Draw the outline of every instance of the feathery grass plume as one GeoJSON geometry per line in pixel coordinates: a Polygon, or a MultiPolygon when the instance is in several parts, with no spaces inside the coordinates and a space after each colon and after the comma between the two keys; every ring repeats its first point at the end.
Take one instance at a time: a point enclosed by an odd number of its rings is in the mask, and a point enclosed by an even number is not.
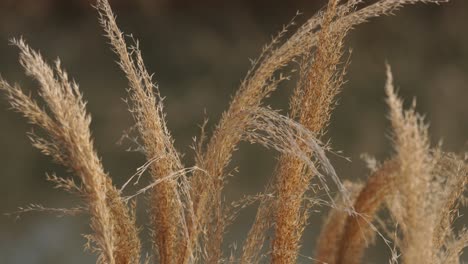
{"type": "MultiPolygon", "coordinates": [[[[88,210],[91,215],[90,247],[99,253],[98,262],[107,264],[138,263],[142,260],[134,212],[135,203],[127,204],[134,197],[152,189],[151,201],[152,223],[158,263],[235,263],[236,256],[224,257],[222,250],[224,231],[244,206],[260,200],[256,217],[242,249],[241,263],[259,263],[269,255],[271,263],[296,263],[300,248],[300,240],[308,219],[308,210],[318,199],[308,197],[311,179],[316,176],[329,197],[332,208],[319,238],[317,261],[331,263],[359,263],[365,248],[365,242],[376,231],[372,221],[384,199],[404,236],[395,239],[406,263],[454,263],[468,243],[467,231],[454,232],[452,225],[468,180],[466,159],[430,147],[426,127],[414,109],[403,111],[402,101],[394,94],[390,68],[386,88],[394,136],[395,156],[376,170],[364,186],[350,183],[344,187],[326,155],[327,146],[317,139],[325,133],[334,104],[334,99],[343,83],[347,63],[340,67],[343,50],[343,39],[352,27],[372,17],[389,14],[406,4],[447,2],[444,0],[379,0],[358,10],[361,0],[352,0],[342,3],[338,0],[329,0],[327,8],[312,17],[284,42],[280,43],[289,28],[285,27],[254,63],[205,146],[203,134],[195,149],[196,167],[184,168],[165,123],[162,100],[158,90],[144,64],[137,40],[128,46],[107,0],[96,0],[100,21],[129,83],[129,108],[135,120],[147,161],[136,173],[149,168],[153,178],[152,183],[129,197],[122,198],[121,192],[133,177],[119,190],[114,187],[95,151],[89,128],[90,120],[77,84],[69,80],[58,61],[54,69],[46,64],[39,53],[33,51],[21,40],[13,42],[21,49],[20,61],[28,74],[38,80],[40,85],[39,95],[45,102],[46,110],[17,86],[12,86],[0,77],[0,89],[6,92],[12,107],[46,132],[46,138],[30,133],[33,145],[76,174],[82,184],[55,176],[48,177],[57,187],[84,197],[85,206],[70,210],[47,208],[33,204],[22,211],[46,211],[67,214],[88,210]],[[223,191],[228,163],[241,140],[262,145],[281,153],[276,172],[263,194],[247,198],[231,207],[224,204],[223,191]],[[302,61],[299,81],[290,101],[290,116],[284,116],[261,104],[291,72],[281,72],[293,61],[302,61]],[[334,200],[326,183],[329,177],[338,187],[338,195],[334,200]],[[265,253],[265,241],[269,231],[274,231],[271,251],[265,253]]],[[[143,263],[149,263],[150,257],[146,256],[143,263]]]]}
{"type": "MultiPolygon", "coordinates": [[[[331,193],[327,186],[324,184],[325,178],[330,178],[342,189],[340,181],[333,167],[325,154],[324,146],[315,138],[315,134],[300,124],[288,117],[281,115],[277,112],[262,106],[255,111],[251,110],[249,112],[254,113],[255,118],[247,129],[244,139],[252,143],[257,143],[269,148],[274,149],[283,154],[296,158],[301,162],[320,179],[327,193],[331,193]],[[315,160],[310,160],[312,155],[315,160]]],[[[272,220],[274,215],[276,204],[276,194],[267,192],[265,198],[262,202],[258,210],[254,225],[251,229],[243,249],[242,263],[258,263],[260,259],[264,256],[260,250],[264,245],[265,233],[272,224],[272,220]],[[263,215],[267,219],[262,219],[263,215]]],[[[316,203],[317,199],[307,199],[306,205],[310,205],[316,203]]],[[[267,188],[268,191],[274,188],[267,188]]]]}
{"type": "Polygon", "coordinates": [[[247,237],[243,245],[241,258],[240,261],[242,263],[259,263],[264,255],[263,250],[265,246],[266,235],[267,231],[271,228],[273,223],[274,201],[275,195],[272,193],[273,189],[273,183],[271,179],[266,188],[265,195],[260,201],[256,214],[254,221],[247,235],[247,237]]]}
{"type": "MultiPolygon", "coordinates": [[[[425,220],[430,227],[432,234],[431,263],[458,263],[458,257],[468,245],[468,238],[465,227],[457,233],[453,226],[454,219],[463,200],[467,185],[468,179],[468,164],[465,157],[463,158],[453,153],[445,153],[437,148],[431,151],[431,156],[436,164],[431,172],[431,182],[426,187],[429,191],[426,197],[427,203],[420,205],[425,207],[425,220]]],[[[395,185],[397,193],[387,201],[387,205],[393,217],[401,228],[403,232],[403,238],[398,240],[396,244],[404,256],[408,247],[405,240],[407,236],[408,224],[406,218],[405,198],[398,188],[401,185],[395,185]]]]}
{"type": "Polygon", "coordinates": [[[433,208],[437,215],[435,223],[434,242],[434,248],[439,249],[443,246],[445,241],[453,232],[452,225],[456,215],[457,215],[461,200],[463,197],[468,185],[468,163],[466,158],[463,158],[453,153],[443,153],[439,152],[434,155],[437,159],[433,174],[435,178],[433,186],[434,186],[433,197],[433,208]]]}
{"type": "Polygon", "coordinates": [[[427,263],[445,263],[444,258],[458,254],[466,245],[466,235],[460,234],[459,240],[452,229],[453,214],[457,211],[458,206],[457,202],[466,188],[468,174],[466,161],[451,154],[442,153],[439,149],[428,151],[428,142],[427,129],[422,122],[422,118],[415,113],[413,109],[405,112],[402,111],[402,102],[394,95],[391,83],[391,74],[388,68],[389,81],[387,88],[388,100],[391,110],[390,116],[395,133],[395,143],[398,156],[400,160],[406,160],[406,164],[400,168],[399,190],[400,196],[398,201],[393,200],[392,212],[402,224],[403,240],[400,250],[403,254],[403,260],[407,263],[426,258],[427,263]],[[413,155],[413,159],[408,158],[413,155]]]}
{"type": "MultiPolygon", "coordinates": [[[[195,220],[189,224],[189,244],[193,245],[197,244],[202,230],[208,229],[209,239],[221,242],[224,231],[224,225],[221,214],[223,205],[221,192],[224,185],[225,169],[242,136],[243,130],[251,117],[243,110],[257,107],[261,105],[262,100],[275,90],[279,82],[287,79],[286,75],[273,76],[280,70],[290,63],[293,59],[308,53],[317,43],[318,39],[317,34],[323,19],[323,13],[319,12],[305,23],[286,41],[282,45],[278,45],[280,39],[284,34],[286,29],[281,32],[278,38],[274,38],[271,44],[266,47],[259,59],[255,61],[252,69],[248,73],[234,97],[228,110],[224,113],[211,138],[208,143],[200,161],[197,165],[208,173],[208,177],[200,172],[195,174],[191,181],[195,220]],[[208,221],[212,221],[208,227],[208,221]]],[[[412,4],[418,2],[445,2],[445,0],[431,0],[427,1],[421,0],[382,0],[377,3],[351,13],[332,23],[331,27],[333,31],[338,32],[364,22],[370,18],[389,13],[406,4],[412,4]]],[[[345,13],[362,1],[354,0],[339,6],[339,13],[345,13]]],[[[207,251],[215,260],[221,253],[218,248],[207,251]]]]}
{"type": "MultiPolygon", "coordinates": [[[[233,99],[228,109],[223,115],[212,136],[203,152],[198,154],[197,166],[203,168],[207,171],[208,177],[201,173],[195,173],[190,183],[192,190],[192,194],[195,218],[189,226],[190,240],[192,247],[199,242],[199,237],[203,230],[208,229],[208,239],[215,248],[206,249],[214,262],[221,257],[220,246],[225,228],[222,215],[223,208],[221,194],[224,184],[225,174],[224,170],[243,135],[244,131],[248,124],[253,118],[246,109],[254,108],[260,106],[263,99],[273,92],[281,81],[288,80],[287,76],[272,77],[274,73],[288,63],[301,52],[302,45],[297,45],[298,39],[287,42],[278,48],[276,46],[281,38],[286,32],[288,27],[285,27],[273,41],[270,45],[266,46],[259,59],[253,63],[253,69],[247,75],[233,99]],[[213,222],[208,226],[209,221],[213,222]]],[[[315,16],[309,20],[308,24],[315,29],[319,17],[315,16]]]]}
{"type": "MultiPolygon", "coordinates": [[[[277,47],[280,40],[286,32],[288,27],[284,28],[270,44],[266,46],[258,60],[254,61],[252,69],[248,73],[230,104],[229,108],[224,114],[206,148],[205,152],[200,155],[198,166],[206,169],[209,175],[208,179],[200,173],[196,173],[191,181],[194,201],[195,219],[191,226],[191,234],[190,243],[194,244],[198,242],[200,232],[206,228],[207,223],[210,218],[217,219],[215,223],[208,228],[218,242],[221,242],[224,231],[224,224],[220,215],[222,210],[221,193],[224,183],[224,170],[231,158],[232,154],[242,137],[243,131],[252,118],[245,109],[254,108],[260,106],[263,99],[273,92],[279,83],[289,78],[281,74],[278,78],[273,76],[275,72],[284,67],[295,57],[305,52],[313,45],[314,41],[308,39],[309,35],[320,25],[321,17],[320,13],[308,20],[297,33],[282,45],[277,47]],[[209,208],[215,208],[214,212],[207,212],[209,208]]],[[[219,248],[208,251],[217,253],[209,253],[214,259],[219,258],[220,252],[219,248]]]]}
{"type": "MultiPolygon", "coordinates": [[[[158,90],[145,66],[137,43],[128,49],[123,34],[118,27],[114,16],[107,0],[99,0],[96,6],[99,12],[100,21],[114,51],[119,57],[119,64],[128,79],[129,85],[130,109],[136,122],[136,126],[142,139],[144,151],[148,161],[158,157],[157,162],[151,162],[150,171],[155,181],[182,170],[182,165],[178,154],[173,146],[173,141],[165,123],[162,100],[159,94],[158,90]]],[[[181,196],[179,192],[177,180],[172,178],[168,178],[153,187],[151,202],[154,235],[154,239],[157,246],[159,263],[174,263],[179,256],[176,252],[181,251],[186,251],[187,232],[184,217],[184,210],[181,196]]]]}
{"type": "MultiPolygon", "coordinates": [[[[265,205],[261,208],[265,211],[257,213],[257,218],[255,219],[255,223],[259,228],[249,230],[252,232],[256,232],[255,234],[249,233],[241,250],[241,255],[239,258],[231,254],[228,263],[259,263],[262,259],[268,255],[268,251],[264,246],[264,242],[266,238],[265,233],[270,227],[271,221],[269,221],[272,217],[273,208],[265,205]],[[263,219],[259,217],[263,215],[263,219]]],[[[232,203],[229,208],[225,213],[225,216],[227,224],[231,224],[243,209],[257,202],[264,203],[271,205],[274,198],[272,193],[265,192],[252,195],[246,195],[240,199],[232,203]]],[[[234,244],[233,248],[237,248],[237,244],[234,244]]],[[[272,188],[266,188],[270,190],[272,188]]]]}
{"type": "MultiPolygon", "coordinates": [[[[388,66],[386,89],[390,111],[390,117],[394,131],[394,143],[396,151],[395,157],[383,164],[369,179],[354,203],[355,214],[348,215],[339,244],[339,249],[334,257],[333,252],[323,257],[319,256],[317,261],[325,261],[329,263],[360,263],[365,247],[365,242],[376,232],[375,227],[371,224],[380,206],[385,200],[390,200],[387,205],[403,232],[403,239],[397,238],[395,243],[402,253],[404,263],[414,263],[418,258],[425,259],[424,263],[452,263],[447,260],[459,255],[467,243],[465,231],[455,234],[452,228],[453,217],[458,208],[458,202],[463,195],[468,179],[466,159],[463,159],[452,153],[443,153],[440,149],[431,150],[428,143],[427,128],[424,124],[422,118],[414,111],[414,107],[407,111],[403,111],[403,103],[394,93],[391,71],[388,66]],[[421,241],[422,238],[430,241],[421,241]]],[[[318,245],[323,247],[322,242],[318,245]]]]}
{"type": "Polygon", "coordinates": [[[326,218],[317,241],[317,246],[314,259],[316,260],[316,263],[322,263],[335,264],[342,238],[348,214],[345,209],[349,206],[349,201],[354,202],[363,187],[363,184],[350,182],[343,182],[344,185],[349,195],[349,200],[343,197],[342,193],[338,193],[335,198],[336,207],[331,208],[326,218]]]}
{"type": "Polygon", "coordinates": [[[381,165],[369,178],[357,197],[354,203],[354,209],[356,213],[351,214],[347,217],[341,239],[339,243],[337,254],[334,262],[327,262],[331,264],[334,263],[341,264],[347,263],[352,264],[357,263],[361,263],[363,254],[368,242],[374,235],[376,230],[372,223],[378,210],[385,201],[386,196],[394,194],[396,188],[395,183],[396,173],[399,168],[398,163],[393,160],[389,160],[381,165]]]}
{"type": "Polygon", "coordinates": [[[447,239],[445,245],[445,250],[439,253],[438,258],[438,263],[445,264],[460,263],[460,256],[463,252],[464,248],[468,247],[468,229],[464,228],[466,229],[461,230],[457,236],[452,233],[447,239]]]}
{"type": "Polygon", "coordinates": [[[433,263],[434,256],[433,245],[433,241],[434,225],[432,217],[435,212],[430,212],[430,188],[432,179],[431,174],[435,166],[435,162],[430,153],[429,141],[427,127],[423,122],[423,118],[414,111],[414,106],[408,110],[403,110],[403,103],[394,92],[393,79],[390,66],[387,66],[387,81],[385,89],[387,96],[387,103],[390,108],[389,117],[391,121],[393,133],[394,146],[396,153],[395,158],[399,165],[396,179],[399,191],[403,200],[402,206],[404,210],[403,219],[404,225],[401,225],[404,237],[402,242],[403,256],[404,263],[433,263]]]}
{"type": "MultiPolygon", "coordinates": [[[[47,64],[39,53],[32,50],[21,39],[12,41],[20,50],[20,63],[24,67],[26,74],[37,80],[40,86],[38,94],[44,101],[48,109],[43,109],[17,86],[12,86],[2,79],[0,81],[0,87],[6,94],[13,109],[23,114],[31,123],[40,127],[47,133],[48,138],[43,138],[31,133],[30,137],[34,146],[44,154],[52,157],[54,161],[66,167],[80,178],[82,185],[79,190],[81,194],[85,199],[91,218],[91,227],[93,232],[89,237],[92,244],[92,249],[99,253],[98,263],[135,263],[139,261],[140,255],[140,244],[134,216],[130,212],[118,191],[112,184],[110,177],[104,171],[102,164],[93,147],[93,142],[89,128],[91,120],[85,109],[85,103],[76,83],[68,79],[67,73],[62,70],[58,59],[54,69],[47,64]]],[[[62,181],[66,189],[75,188],[69,185],[70,182],[62,181]]]]}
{"type": "MultiPolygon", "coordinates": [[[[249,114],[252,114],[254,119],[250,121],[249,125],[246,127],[243,139],[252,143],[256,143],[278,151],[281,153],[295,157],[308,166],[308,169],[312,171],[322,179],[329,176],[336,184],[340,184],[339,179],[333,167],[325,154],[325,150],[322,145],[315,137],[316,136],[300,124],[288,117],[281,115],[277,112],[265,107],[249,110],[249,114]],[[317,162],[313,162],[310,158],[312,154],[315,158],[317,162]]],[[[248,259],[257,258],[258,254],[256,256],[243,254],[243,258],[248,259]]],[[[267,193],[265,200],[269,198],[267,193]]],[[[255,240],[252,244],[258,244],[255,240]]],[[[264,225],[268,226],[268,222],[264,225]]],[[[211,241],[207,241],[209,242],[211,246],[211,241]]]]}
{"type": "MultiPolygon", "coordinates": [[[[333,167],[325,154],[325,150],[322,145],[315,137],[315,135],[298,123],[288,117],[281,115],[277,112],[265,107],[260,107],[255,110],[249,110],[249,114],[253,114],[254,118],[246,129],[242,140],[263,145],[264,147],[276,150],[283,154],[292,156],[297,158],[307,165],[309,170],[313,171],[321,180],[329,176],[336,184],[340,184],[339,179],[333,167]],[[318,162],[314,163],[310,158],[312,154],[318,162]]],[[[273,205],[274,194],[267,192],[256,197],[250,198],[247,201],[251,203],[260,197],[262,205],[259,209],[264,211],[258,212],[255,222],[255,227],[250,230],[247,240],[244,244],[241,260],[241,263],[257,263],[266,255],[262,251],[266,232],[270,226],[274,210],[273,205]]],[[[313,204],[318,201],[311,199],[308,204],[313,204]]]]}
{"type": "Polygon", "coordinates": [[[365,239],[375,231],[371,223],[381,203],[387,198],[387,206],[403,232],[402,239],[398,238],[395,242],[402,253],[404,263],[413,263],[422,259],[424,263],[452,263],[444,261],[459,254],[466,245],[464,230],[457,236],[452,229],[453,217],[458,208],[458,201],[463,195],[468,179],[466,160],[450,153],[444,153],[438,149],[430,149],[427,128],[423,122],[423,118],[414,111],[414,106],[409,110],[403,111],[403,103],[394,93],[392,74],[389,66],[387,66],[387,81],[386,85],[387,101],[390,107],[390,118],[394,132],[394,145],[396,152],[395,157],[380,167],[368,181],[354,204],[354,208],[357,214],[348,216],[336,263],[360,263],[365,245],[365,239]]]}
{"type": "MultiPolygon", "coordinates": [[[[271,49],[264,58],[261,57],[254,69],[250,71],[232,103],[236,102],[236,97],[243,98],[242,94],[250,94],[241,91],[248,88],[254,91],[262,88],[257,84],[264,84],[273,73],[284,66],[289,61],[296,57],[308,54],[313,47],[317,44],[319,33],[318,27],[322,24],[324,17],[324,13],[320,12],[310,19],[292,36],[283,45],[276,49],[271,49]]],[[[341,18],[331,23],[330,27],[333,32],[343,32],[356,25],[367,21],[369,18],[391,13],[406,4],[412,4],[420,1],[387,1],[378,2],[354,12],[350,12],[354,7],[363,1],[350,1],[338,7],[337,16],[341,18]]],[[[258,235],[253,229],[258,227],[254,224],[250,233],[258,235]]],[[[423,2],[430,2],[437,3],[446,1],[422,1],[423,2]]],[[[267,96],[271,91],[265,89],[267,96]]],[[[328,120],[325,115],[322,120],[328,120]]],[[[266,210],[259,209],[260,213],[266,210]]],[[[260,223],[259,227],[264,228],[260,223]]],[[[275,89],[274,85],[271,90],[275,89]]]]}
{"type": "MultiPolygon", "coordinates": [[[[344,27],[339,30],[332,31],[331,26],[337,15],[346,15],[337,13],[338,0],[330,0],[321,25],[321,30],[318,34],[317,48],[313,55],[313,62],[305,67],[299,83],[291,100],[291,116],[298,119],[300,124],[313,132],[318,134],[322,132],[328,121],[334,97],[342,84],[344,72],[337,69],[338,64],[340,63],[342,54],[343,40],[349,28],[344,27]]],[[[278,193],[278,207],[275,213],[275,230],[273,243],[272,262],[276,264],[287,263],[292,263],[296,261],[300,246],[300,240],[306,223],[300,219],[308,219],[304,217],[302,207],[305,193],[308,189],[310,180],[313,176],[312,172],[307,170],[302,162],[292,156],[286,155],[281,157],[278,163],[276,189],[278,193]]]]}
{"type": "Polygon", "coordinates": [[[434,225],[433,240],[433,249],[437,254],[435,259],[435,263],[458,263],[459,257],[463,251],[468,245],[468,233],[465,227],[457,233],[453,227],[453,223],[460,207],[468,184],[468,164],[466,156],[463,158],[453,153],[444,153],[440,151],[435,151],[433,155],[437,162],[433,171],[433,183],[431,186],[431,197],[429,198],[431,203],[430,212],[433,216],[434,225]]]}

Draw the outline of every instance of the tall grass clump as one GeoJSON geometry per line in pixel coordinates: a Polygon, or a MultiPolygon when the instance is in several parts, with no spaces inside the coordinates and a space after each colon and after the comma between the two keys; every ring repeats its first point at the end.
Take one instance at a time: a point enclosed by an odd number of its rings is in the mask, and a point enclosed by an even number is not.
{"type": "MultiPolygon", "coordinates": [[[[41,134],[31,132],[29,136],[34,146],[73,173],[75,178],[48,177],[57,187],[83,197],[86,205],[79,209],[88,212],[90,219],[89,249],[98,254],[98,263],[205,263],[261,263],[288,264],[297,262],[305,229],[312,209],[317,210],[317,203],[325,203],[331,207],[317,241],[317,249],[307,249],[315,263],[361,263],[369,242],[376,237],[385,241],[393,256],[390,262],[417,263],[459,263],[459,257],[468,243],[468,231],[452,227],[458,211],[465,201],[468,166],[463,154],[445,153],[440,146],[431,146],[425,119],[416,112],[414,104],[407,110],[395,92],[391,70],[388,65],[385,88],[392,132],[393,154],[374,168],[365,182],[342,182],[327,156],[330,147],[322,142],[338,95],[343,86],[350,55],[345,52],[345,38],[352,28],[374,17],[390,14],[405,5],[419,3],[441,3],[445,0],[381,0],[369,5],[360,0],[329,0],[328,5],[291,33],[295,20],[287,25],[264,49],[249,71],[209,138],[204,132],[195,145],[195,165],[191,167],[184,165],[166,125],[163,101],[156,84],[146,67],[137,41],[126,36],[118,27],[115,16],[107,0],[97,0],[96,7],[101,25],[120,66],[128,81],[128,105],[147,161],[140,171],[148,170],[153,181],[132,196],[124,196],[122,190],[135,179],[131,178],[122,186],[116,187],[106,172],[94,147],[89,127],[91,119],[77,84],[70,79],[58,60],[51,66],[22,39],[11,40],[20,50],[20,62],[27,75],[37,80],[40,103],[17,85],[0,78],[0,87],[13,109],[26,117],[29,122],[43,130],[41,134]],[[227,203],[223,196],[231,158],[241,141],[248,141],[277,151],[279,155],[273,176],[263,192],[234,203],[227,203]],[[229,255],[223,249],[224,236],[229,226],[240,210],[256,201],[259,205],[254,221],[239,252],[229,255]],[[150,217],[151,240],[154,251],[143,255],[135,213],[136,196],[147,192],[150,217]],[[288,115],[283,115],[277,110],[265,105],[264,100],[297,71],[297,83],[290,99],[288,115]],[[380,221],[379,215],[383,210],[392,217],[390,222],[380,221]],[[324,191],[326,199],[318,199],[320,189],[324,191]]],[[[23,210],[48,210],[37,205],[23,210]]]]}

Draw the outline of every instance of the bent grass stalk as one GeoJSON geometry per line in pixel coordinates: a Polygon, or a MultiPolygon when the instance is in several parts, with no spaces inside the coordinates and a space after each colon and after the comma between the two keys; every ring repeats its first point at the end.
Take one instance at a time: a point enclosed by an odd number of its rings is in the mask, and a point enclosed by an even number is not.
{"type": "Polygon", "coordinates": [[[47,176],[60,189],[84,197],[85,205],[70,209],[48,208],[35,204],[22,208],[19,212],[40,211],[74,214],[84,211],[89,212],[91,231],[87,248],[97,253],[97,263],[108,264],[140,263],[143,257],[135,213],[136,198],[149,192],[153,253],[143,261],[165,264],[220,263],[261,263],[288,264],[297,262],[300,254],[303,232],[307,225],[310,210],[323,203],[332,207],[320,234],[314,258],[317,263],[360,263],[367,247],[366,241],[378,231],[372,223],[380,209],[386,208],[397,226],[394,257],[401,253],[402,263],[457,263],[459,255],[468,244],[467,230],[454,230],[453,225],[459,208],[463,205],[468,180],[467,158],[429,146],[428,128],[414,107],[404,111],[402,100],[394,92],[392,75],[388,67],[386,89],[393,134],[394,154],[363,183],[342,183],[326,154],[329,147],[319,141],[327,128],[337,95],[345,81],[346,70],[349,60],[343,60],[344,38],[353,27],[373,17],[390,14],[405,5],[419,3],[442,3],[446,0],[381,0],[369,5],[360,0],[330,0],[326,8],[310,18],[286,39],[286,33],[294,27],[294,19],[264,49],[247,74],[210,137],[205,140],[204,130],[195,148],[196,164],[192,167],[184,167],[166,124],[162,98],[145,65],[137,40],[128,40],[119,28],[108,0],[98,0],[96,6],[101,24],[128,82],[129,110],[133,116],[147,162],[137,170],[136,177],[148,169],[153,181],[132,195],[124,197],[121,191],[134,180],[133,176],[120,188],[116,187],[106,172],[94,147],[89,127],[91,119],[77,84],[70,79],[57,60],[53,68],[21,39],[12,41],[20,50],[20,62],[27,74],[38,82],[39,103],[19,87],[0,78],[0,87],[13,109],[23,114],[30,123],[41,128],[46,136],[29,133],[33,146],[72,172],[77,179],[47,176]],[[248,141],[277,151],[280,155],[275,173],[263,193],[252,196],[246,195],[241,201],[227,204],[223,196],[229,163],[241,140],[248,141]],[[226,255],[223,246],[226,231],[241,209],[254,203],[259,200],[257,214],[239,254],[226,255]],[[290,113],[286,116],[265,105],[263,101],[296,72],[286,67],[300,61],[298,82],[290,100],[290,113]],[[313,188],[313,179],[318,180],[328,200],[321,200],[313,188]],[[334,199],[328,184],[329,179],[335,184],[338,192],[334,199]]]}

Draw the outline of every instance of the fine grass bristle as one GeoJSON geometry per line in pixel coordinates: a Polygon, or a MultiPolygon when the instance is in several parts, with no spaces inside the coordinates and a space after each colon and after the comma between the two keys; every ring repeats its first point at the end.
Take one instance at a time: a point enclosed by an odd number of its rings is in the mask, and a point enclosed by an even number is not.
{"type": "MultiPolygon", "coordinates": [[[[296,119],[307,129],[316,134],[322,133],[329,118],[334,98],[343,83],[344,70],[339,70],[338,65],[341,61],[343,40],[349,28],[343,27],[338,30],[331,28],[333,21],[344,16],[346,12],[338,12],[338,1],[330,1],[323,16],[316,49],[306,56],[300,80],[291,100],[291,117],[296,119]]],[[[303,162],[290,155],[284,155],[279,159],[277,171],[277,184],[278,206],[275,216],[275,237],[273,243],[272,263],[292,263],[296,261],[300,246],[300,242],[306,222],[308,212],[302,210],[304,199],[304,193],[308,190],[310,181],[314,174],[307,168],[303,162]]]]}
{"type": "MultiPolygon", "coordinates": [[[[119,64],[128,79],[129,87],[129,106],[135,120],[138,131],[143,142],[143,148],[148,161],[155,159],[148,167],[155,181],[182,169],[182,165],[178,154],[174,148],[172,138],[165,124],[162,100],[154,83],[144,64],[141,53],[136,43],[128,48],[123,34],[117,26],[114,15],[107,1],[98,1],[96,6],[99,12],[100,21],[114,51],[119,57],[119,64]]],[[[176,179],[168,179],[154,186],[151,199],[152,215],[154,234],[153,238],[158,252],[159,262],[164,263],[170,263],[180,255],[174,253],[180,251],[188,251],[185,245],[188,238],[185,222],[185,213],[176,179]]]]}
{"type": "Polygon", "coordinates": [[[408,110],[395,92],[392,73],[388,65],[385,89],[392,132],[393,153],[362,182],[343,181],[328,157],[330,145],[322,143],[339,93],[343,87],[350,59],[344,58],[345,38],[352,28],[374,17],[391,14],[405,5],[420,3],[442,3],[446,0],[379,0],[367,6],[363,0],[329,0],[328,5],[291,33],[295,23],[294,19],[264,49],[247,74],[212,133],[211,137],[207,137],[203,125],[201,138],[195,144],[195,166],[189,167],[184,165],[166,123],[162,97],[145,64],[137,40],[125,37],[107,0],[97,0],[96,7],[101,25],[118,60],[118,64],[128,80],[128,106],[147,162],[137,170],[137,177],[147,170],[153,178],[149,184],[128,196],[123,195],[124,188],[135,180],[133,175],[120,189],[113,184],[94,147],[90,129],[91,118],[77,84],[69,78],[58,60],[51,66],[22,39],[11,41],[20,51],[20,62],[26,74],[37,81],[39,102],[19,87],[0,78],[0,89],[14,110],[24,115],[30,123],[42,129],[42,134],[29,133],[33,146],[73,173],[76,178],[62,178],[52,174],[47,177],[56,187],[83,198],[84,204],[70,209],[49,208],[33,203],[15,213],[41,211],[65,215],[75,215],[85,211],[89,213],[91,232],[87,248],[97,254],[97,264],[157,263],[165,264],[220,263],[262,263],[285,264],[297,263],[301,257],[303,234],[308,225],[311,211],[320,211],[319,205],[330,206],[329,211],[317,240],[315,251],[305,249],[316,263],[341,264],[362,263],[369,241],[382,238],[393,254],[392,263],[400,256],[401,263],[459,263],[460,256],[468,243],[468,230],[453,227],[459,210],[467,202],[468,166],[466,155],[444,152],[441,146],[431,147],[428,126],[413,104],[408,110]],[[239,202],[226,201],[224,195],[231,158],[242,140],[277,151],[278,157],[274,173],[263,191],[253,195],[246,194],[239,202]],[[259,203],[255,218],[239,251],[233,250],[228,254],[224,246],[225,234],[242,209],[255,203],[259,203]],[[147,192],[149,210],[152,253],[142,252],[135,212],[137,198],[147,192]],[[263,102],[284,82],[297,77],[287,116],[263,102]],[[378,215],[383,210],[390,215],[389,221],[379,221],[378,215]]]}
{"type": "MultiPolygon", "coordinates": [[[[27,95],[17,86],[12,86],[2,79],[0,83],[0,87],[6,94],[13,109],[23,114],[31,123],[40,127],[47,133],[48,138],[41,137],[31,132],[30,137],[32,144],[44,154],[52,157],[54,161],[66,167],[81,179],[82,185],[79,189],[79,194],[85,198],[91,218],[90,223],[93,232],[89,237],[91,249],[99,253],[98,263],[130,263],[139,261],[140,245],[135,219],[118,191],[113,185],[111,179],[104,170],[100,160],[94,148],[89,126],[91,119],[85,110],[85,105],[76,83],[69,80],[66,72],[62,70],[60,62],[56,61],[55,68],[51,68],[43,59],[39,53],[30,49],[23,40],[19,39],[11,42],[20,49],[20,62],[26,73],[37,81],[39,85],[39,95],[45,103],[47,109],[42,108],[31,97],[27,95]]],[[[77,189],[63,181],[61,189],[77,189]]]]}
{"type": "Polygon", "coordinates": [[[327,263],[332,264],[337,263],[337,257],[339,257],[339,251],[344,237],[343,234],[347,225],[348,213],[345,209],[349,206],[348,202],[350,201],[354,203],[363,188],[363,184],[350,182],[344,182],[350,200],[344,198],[342,194],[338,194],[335,199],[336,208],[331,208],[326,218],[317,241],[317,247],[315,251],[315,258],[317,263],[327,263]]]}
{"type": "Polygon", "coordinates": [[[396,171],[399,165],[396,161],[391,160],[386,162],[375,171],[369,178],[366,183],[357,196],[354,202],[354,206],[355,213],[348,215],[344,225],[344,229],[341,240],[338,242],[339,246],[337,253],[336,262],[329,263],[361,263],[365,248],[368,246],[368,242],[372,241],[375,231],[375,227],[371,224],[378,210],[384,202],[386,197],[394,192],[396,188],[395,183],[396,171]]]}

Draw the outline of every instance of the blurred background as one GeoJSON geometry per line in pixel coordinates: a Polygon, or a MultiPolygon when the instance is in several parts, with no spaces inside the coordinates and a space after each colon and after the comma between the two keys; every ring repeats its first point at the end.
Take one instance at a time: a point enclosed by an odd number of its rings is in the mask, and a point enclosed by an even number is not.
{"type": "MultiPolygon", "coordinates": [[[[381,160],[392,154],[384,100],[385,60],[392,65],[397,87],[408,102],[417,96],[418,111],[426,114],[434,144],[442,140],[445,150],[457,152],[466,151],[468,128],[468,36],[468,1],[454,0],[441,6],[420,4],[404,8],[394,16],[378,18],[353,30],[347,40],[347,47],[353,49],[351,66],[327,135],[334,149],[342,151],[352,162],[330,156],[343,179],[366,179],[368,171],[360,157],[364,152],[381,160]]],[[[250,66],[249,58],[256,58],[264,44],[300,10],[303,14],[297,20],[299,25],[325,4],[325,0],[250,0],[228,1],[200,0],[112,0],[112,4],[122,30],[139,39],[147,67],[155,76],[165,100],[168,125],[186,164],[193,164],[192,137],[197,135],[204,116],[209,118],[208,128],[213,128],[250,66]]],[[[89,0],[0,0],[0,74],[9,81],[22,83],[23,88],[34,91],[37,85],[25,76],[17,60],[17,49],[8,44],[10,38],[23,36],[32,47],[39,50],[50,61],[59,56],[69,73],[79,83],[93,118],[92,128],[96,147],[107,170],[119,187],[144,161],[142,154],[125,151],[128,145],[116,145],[124,131],[133,125],[132,119],[122,98],[126,97],[126,80],[115,63],[116,58],[109,48],[97,21],[96,14],[89,0]]],[[[45,179],[45,173],[55,171],[63,177],[68,173],[31,147],[26,135],[30,128],[23,118],[9,110],[5,100],[0,100],[0,214],[0,263],[94,263],[95,256],[83,251],[84,235],[89,232],[87,216],[59,217],[45,213],[26,214],[19,218],[3,216],[31,203],[38,203],[50,207],[70,207],[79,204],[79,199],[54,189],[45,179]]],[[[229,181],[225,195],[228,202],[244,195],[262,191],[272,172],[277,154],[257,146],[242,143],[233,160],[233,165],[240,169],[229,181]]],[[[253,218],[255,206],[244,211],[227,233],[226,247],[234,242],[240,247],[253,218]]],[[[310,217],[310,225],[304,236],[303,256],[312,256],[317,233],[327,208],[317,208],[310,217]]],[[[294,85],[293,81],[283,85],[267,103],[276,108],[287,109],[288,97],[294,85]]],[[[387,263],[388,249],[378,240],[367,252],[367,263],[387,263]]],[[[147,220],[142,201],[140,223],[144,227],[147,220]]],[[[311,262],[305,257],[301,257],[300,263],[311,262]]],[[[145,228],[141,236],[147,237],[145,228]]]]}

